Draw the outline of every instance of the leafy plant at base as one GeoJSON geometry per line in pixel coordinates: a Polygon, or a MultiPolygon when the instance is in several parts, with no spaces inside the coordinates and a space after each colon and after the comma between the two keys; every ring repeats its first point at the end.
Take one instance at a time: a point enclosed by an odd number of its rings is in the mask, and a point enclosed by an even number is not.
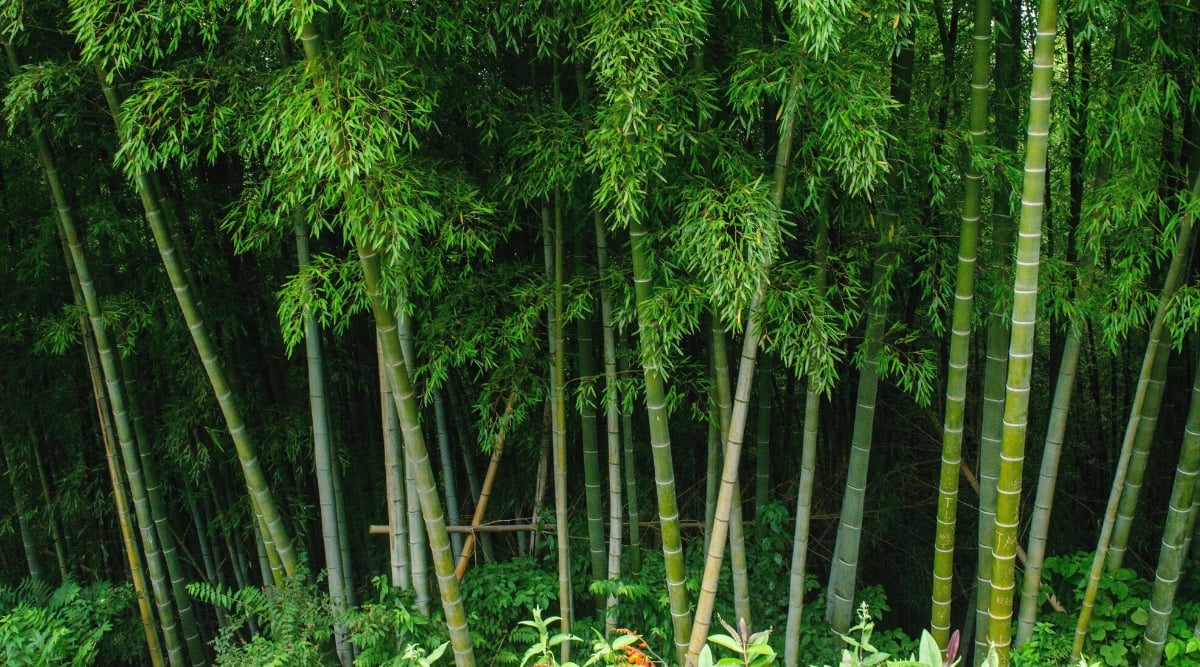
{"type": "MultiPolygon", "coordinates": [[[[928,631],[923,631],[916,655],[912,655],[907,659],[890,659],[891,653],[883,651],[873,644],[874,627],[869,604],[863,601],[857,611],[858,623],[851,628],[851,632],[842,636],[843,641],[851,647],[844,649],[838,665],[842,667],[869,667],[873,665],[882,665],[886,667],[957,667],[962,660],[961,656],[944,654],[928,631]]],[[[992,650],[986,658],[984,664],[988,667],[994,667],[999,664],[997,654],[992,650]]]]}
{"type": "Polygon", "coordinates": [[[532,628],[536,633],[536,641],[527,649],[520,662],[520,667],[578,667],[575,662],[559,663],[556,657],[556,649],[562,644],[569,641],[582,642],[580,638],[568,633],[557,633],[551,636],[549,628],[561,620],[559,616],[542,617],[540,607],[534,607],[532,611],[533,619],[520,621],[521,626],[532,628]]]}
{"type": "Polygon", "coordinates": [[[424,667],[435,662],[443,655],[448,637],[443,625],[411,610],[414,604],[414,593],[391,586],[385,574],[372,579],[378,595],[377,601],[364,603],[361,608],[348,612],[347,625],[350,631],[350,640],[360,651],[354,662],[356,667],[375,667],[409,665],[419,665],[424,667]]]}
{"type": "Polygon", "coordinates": [[[775,662],[776,652],[769,644],[770,630],[751,633],[744,619],[740,619],[736,630],[723,619],[718,619],[728,634],[713,634],[708,637],[709,644],[702,648],[699,657],[699,667],[726,666],[767,667],[775,662]],[[731,651],[736,655],[722,658],[714,663],[710,644],[716,644],[731,651]]]}
{"type": "Polygon", "coordinates": [[[258,588],[249,587],[233,592],[223,587],[202,582],[190,584],[187,589],[191,595],[204,602],[225,608],[231,621],[221,632],[215,642],[218,666],[237,666],[286,665],[290,667],[320,666],[326,663],[326,652],[331,648],[334,620],[329,600],[301,574],[289,578],[270,595],[258,588]],[[243,631],[243,626],[251,617],[256,621],[259,632],[250,638],[243,631]]]}
{"type": "MultiPolygon", "coordinates": [[[[1151,582],[1139,577],[1132,569],[1122,568],[1114,574],[1104,573],[1099,584],[1085,652],[1098,665],[1116,667],[1137,662],[1148,613],[1151,582]]],[[[1067,612],[1049,611],[1040,613],[1032,637],[1012,653],[1013,664],[1046,667],[1069,665],[1078,604],[1086,587],[1092,558],[1092,552],[1079,552],[1071,555],[1046,558],[1043,571],[1043,583],[1039,599],[1045,604],[1053,594],[1067,612]]],[[[1200,603],[1186,602],[1195,598],[1195,580],[1181,584],[1180,603],[1175,605],[1164,651],[1165,665],[1173,667],[1196,664],[1196,655],[1200,655],[1200,642],[1195,641],[1192,630],[1200,614],[1200,603]],[[1194,650],[1188,653],[1189,640],[1193,642],[1194,650]]]]}
{"type": "Polygon", "coordinates": [[[1164,645],[1164,655],[1168,665],[1175,665],[1177,659],[1184,661],[1188,664],[1192,664],[1200,662],[1200,637],[1193,636],[1186,639],[1174,639],[1164,645]]]}
{"type": "MultiPolygon", "coordinates": [[[[522,642],[535,640],[525,627],[518,625],[530,608],[547,608],[558,599],[558,585],[555,575],[541,567],[533,558],[519,557],[506,562],[488,563],[469,570],[462,583],[461,592],[468,614],[468,620],[476,645],[494,652],[498,663],[511,664],[516,662],[518,656],[504,645],[512,641],[522,642]]],[[[553,554],[555,550],[549,549],[547,553],[553,554]]]]}
{"type": "MultiPolygon", "coordinates": [[[[747,561],[756,565],[749,571],[749,585],[752,592],[752,617],[758,627],[783,627],[786,621],[789,579],[778,575],[789,567],[793,535],[792,523],[786,507],[781,502],[772,502],[759,508],[752,539],[747,538],[747,561]]],[[[815,578],[807,578],[805,585],[806,592],[819,585],[815,578]]]]}
{"type": "Polygon", "coordinates": [[[135,661],[139,644],[134,635],[139,629],[129,626],[132,618],[127,612],[133,601],[133,591],[127,586],[116,586],[103,580],[84,587],[69,580],[53,590],[41,582],[26,581],[18,586],[0,588],[0,663],[12,667],[47,667],[60,665],[127,664],[135,661]]]}
{"type": "Polygon", "coordinates": [[[657,639],[665,639],[665,634],[662,630],[669,626],[669,607],[667,602],[665,584],[654,588],[655,580],[647,578],[643,573],[637,573],[637,580],[609,580],[593,581],[588,591],[594,595],[617,599],[615,610],[619,624],[629,627],[650,628],[649,632],[657,639]]]}

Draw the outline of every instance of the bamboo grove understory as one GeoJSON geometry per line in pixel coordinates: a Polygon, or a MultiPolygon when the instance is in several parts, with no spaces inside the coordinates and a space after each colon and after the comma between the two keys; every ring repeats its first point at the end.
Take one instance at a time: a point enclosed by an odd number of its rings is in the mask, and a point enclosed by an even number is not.
{"type": "MultiPolygon", "coordinates": [[[[0,501],[0,582],[127,581],[142,662],[173,667],[210,665],[236,625],[231,599],[252,606],[304,579],[329,597],[329,664],[355,664],[362,618],[394,587],[417,616],[436,618],[457,667],[494,662],[480,636],[480,571],[509,562],[554,573],[545,612],[564,633],[588,626],[611,638],[639,621],[632,600],[651,598],[664,663],[693,666],[722,622],[768,630],[786,667],[809,664],[814,638],[849,633],[880,585],[894,613],[877,622],[929,633],[941,649],[1008,665],[1053,613],[1070,620],[1069,660],[1098,654],[1109,628],[1095,623],[1116,583],[1137,576],[1149,581],[1130,664],[1159,666],[1197,605],[1180,597],[1200,584],[1194,553],[1200,467],[1200,294],[1192,226],[1200,205],[1200,10],[1189,3],[980,0],[640,0],[357,3],[298,0],[0,0],[7,68],[1,160],[0,383],[0,442],[9,490],[0,501]],[[1075,590],[1053,558],[1082,552],[1075,590]]],[[[564,662],[580,647],[564,641],[554,649],[564,662]]]]}

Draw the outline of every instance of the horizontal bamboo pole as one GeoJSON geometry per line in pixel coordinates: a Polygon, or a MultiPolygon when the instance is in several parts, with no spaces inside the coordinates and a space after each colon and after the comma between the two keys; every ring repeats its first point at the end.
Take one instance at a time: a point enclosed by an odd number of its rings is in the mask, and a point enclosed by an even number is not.
{"type": "MultiPolygon", "coordinates": [[[[489,524],[472,527],[468,525],[446,526],[449,533],[495,533],[528,532],[534,530],[534,524],[528,523],[520,524],[489,524]]],[[[390,528],[386,525],[369,525],[369,534],[387,535],[390,528]]],[[[703,529],[703,522],[697,521],[681,521],[679,525],[683,528],[694,529],[703,529]]],[[[660,522],[654,521],[640,521],[638,526],[652,528],[657,527],[660,522]]],[[[540,532],[553,533],[555,527],[539,524],[536,529],[540,532]]],[[[754,521],[745,521],[745,525],[753,525],[754,521]]]]}

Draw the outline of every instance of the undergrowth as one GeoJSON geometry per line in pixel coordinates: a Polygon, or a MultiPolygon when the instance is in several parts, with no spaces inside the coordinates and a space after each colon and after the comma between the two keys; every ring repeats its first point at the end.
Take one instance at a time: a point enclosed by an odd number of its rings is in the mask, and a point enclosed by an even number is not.
{"type": "MultiPolygon", "coordinates": [[[[640,572],[628,572],[622,580],[590,582],[578,575],[573,593],[577,617],[569,633],[558,632],[559,603],[554,544],[547,542],[540,559],[525,557],[473,567],[460,586],[479,665],[491,667],[556,667],[561,646],[570,644],[577,658],[563,667],[606,665],[666,666],[674,663],[675,649],[668,636],[671,624],[661,553],[645,551],[640,572]],[[595,600],[616,599],[617,632],[607,635],[595,600]]],[[[236,591],[201,583],[187,587],[200,602],[225,609],[229,621],[213,641],[218,666],[229,667],[276,664],[300,667],[337,664],[333,649],[334,626],[344,627],[356,653],[355,667],[426,667],[446,660],[447,629],[439,609],[428,617],[415,612],[413,593],[391,587],[386,576],[375,577],[365,603],[336,617],[318,582],[302,574],[271,590],[248,588],[236,591]]],[[[129,587],[98,583],[83,587],[70,581],[54,591],[44,584],[28,582],[0,590],[0,663],[14,666],[135,664],[144,641],[129,587]]],[[[1032,638],[1011,653],[1014,667],[1120,667],[1138,662],[1152,584],[1128,568],[1102,578],[1082,661],[1069,661],[1075,622],[1091,564],[1090,553],[1046,559],[1040,616],[1032,638]]],[[[768,667],[784,652],[782,631],[787,611],[786,567],[771,559],[791,545],[784,522],[775,523],[767,513],[747,543],[751,563],[767,565],[751,568],[753,630],[734,616],[729,581],[722,582],[714,622],[723,629],[711,635],[699,667],[768,667]]],[[[818,580],[810,574],[806,581],[800,645],[801,664],[864,667],[874,665],[947,667],[958,663],[957,645],[943,654],[926,632],[916,640],[886,624],[890,608],[883,590],[876,586],[861,590],[858,622],[844,638],[832,633],[824,620],[825,606],[818,580]]],[[[1192,635],[1200,615],[1200,576],[1181,583],[1164,654],[1165,667],[1200,665],[1200,640],[1192,635]]],[[[703,555],[698,547],[689,551],[687,588],[695,595],[703,555]]]]}
{"type": "Polygon", "coordinates": [[[46,667],[62,665],[113,665],[134,663],[145,638],[131,612],[134,599],[131,587],[101,581],[84,586],[68,580],[55,589],[42,582],[27,580],[16,586],[0,588],[0,663],[8,667],[46,667]]]}

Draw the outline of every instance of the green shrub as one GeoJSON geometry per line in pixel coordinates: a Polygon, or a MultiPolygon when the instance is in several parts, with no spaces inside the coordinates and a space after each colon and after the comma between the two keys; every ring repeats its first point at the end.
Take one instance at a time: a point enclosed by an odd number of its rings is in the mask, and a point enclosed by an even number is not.
{"type": "Polygon", "coordinates": [[[413,612],[414,594],[391,586],[387,576],[374,577],[373,582],[378,594],[375,600],[363,604],[361,609],[348,611],[347,620],[350,641],[360,650],[355,662],[355,667],[379,667],[397,665],[420,665],[421,661],[434,662],[444,649],[448,634],[440,616],[435,615],[432,619],[413,612]]]}
{"type": "MultiPolygon", "coordinates": [[[[1084,655],[1106,667],[1120,667],[1137,662],[1147,619],[1152,582],[1137,576],[1135,570],[1123,568],[1114,574],[1104,573],[1100,579],[1090,624],[1083,651],[1084,655]]],[[[1044,603],[1054,594],[1067,612],[1041,610],[1032,637],[1013,653],[1013,664],[1020,666],[1054,667],[1068,665],[1078,614],[1087,585],[1093,558],[1092,552],[1080,552],[1072,555],[1047,558],[1043,570],[1043,583],[1039,600],[1044,603]]],[[[1166,667],[1194,666],[1200,650],[1200,642],[1193,642],[1188,652],[1193,627],[1200,616],[1200,603],[1194,602],[1194,592],[1181,587],[1172,616],[1167,644],[1171,649],[1164,655],[1166,667]]]]}
{"type": "Polygon", "coordinates": [[[474,644],[494,655],[498,664],[515,664],[519,658],[510,645],[514,642],[521,644],[531,641],[532,636],[527,629],[518,627],[519,622],[527,617],[533,608],[543,609],[557,606],[558,584],[556,576],[531,557],[519,557],[508,561],[483,564],[468,571],[460,589],[468,616],[469,626],[474,636],[474,644]]]}
{"type": "Polygon", "coordinates": [[[86,666],[91,665],[128,664],[135,661],[139,645],[140,631],[130,612],[134,596],[129,586],[115,586],[108,582],[97,582],[84,587],[70,580],[53,590],[41,583],[26,581],[16,587],[0,587],[0,662],[9,667],[48,667],[60,665],[86,666]]]}
{"type": "Polygon", "coordinates": [[[193,583],[188,586],[189,593],[203,602],[224,608],[229,613],[230,623],[222,629],[215,643],[217,665],[224,667],[256,667],[266,665],[285,665],[289,667],[317,667],[326,663],[332,639],[334,620],[329,600],[301,574],[288,579],[269,594],[258,588],[248,587],[235,592],[205,583],[193,583]],[[254,620],[258,632],[249,632],[249,620],[254,620]]]}

